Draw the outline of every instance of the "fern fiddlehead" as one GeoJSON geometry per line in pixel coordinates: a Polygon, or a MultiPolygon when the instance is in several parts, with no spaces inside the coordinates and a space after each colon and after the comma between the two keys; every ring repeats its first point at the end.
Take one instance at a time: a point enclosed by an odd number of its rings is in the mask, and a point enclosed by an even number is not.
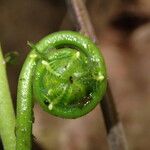
{"type": "Polygon", "coordinates": [[[64,118],[76,118],[84,115],[91,111],[99,102],[102,98],[105,92],[106,88],[106,70],[103,58],[99,50],[94,43],[87,38],[80,34],[76,32],[66,31],[58,32],[49,35],[40,41],[34,46],[32,46],[32,49],[27,58],[24,64],[20,75],[18,87],[17,106],[17,121],[16,128],[17,146],[17,150],[27,150],[31,149],[31,143],[32,121],[33,115],[32,111],[33,105],[33,95],[38,102],[46,112],[64,118]]]}

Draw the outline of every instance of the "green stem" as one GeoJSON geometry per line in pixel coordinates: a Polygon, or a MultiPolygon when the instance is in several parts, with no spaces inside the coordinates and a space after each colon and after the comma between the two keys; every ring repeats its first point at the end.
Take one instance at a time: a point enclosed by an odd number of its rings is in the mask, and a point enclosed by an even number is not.
{"type": "Polygon", "coordinates": [[[29,57],[35,54],[33,50],[29,55],[29,56],[26,60],[22,69],[19,80],[17,98],[17,116],[16,133],[17,141],[16,145],[16,149],[19,150],[29,150],[31,149],[32,133],[33,112],[33,103],[32,98],[33,100],[32,93],[32,84],[33,70],[36,63],[35,62],[36,57],[29,57]]]}
{"type": "Polygon", "coordinates": [[[15,150],[15,139],[16,141],[15,134],[15,116],[12,103],[11,97],[8,84],[6,72],[6,68],[4,59],[2,54],[2,50],[0,46],[0,134],[4,148],[6,150],[15,150]]]}

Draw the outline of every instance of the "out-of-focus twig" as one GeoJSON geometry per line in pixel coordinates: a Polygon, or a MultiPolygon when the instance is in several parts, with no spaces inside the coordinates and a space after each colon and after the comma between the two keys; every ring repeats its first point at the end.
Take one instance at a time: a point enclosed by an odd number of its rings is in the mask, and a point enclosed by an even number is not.
{"type": "MultiPolygon", "coordinates": [[[[108,82],[108,87],[107,92],[103,100],[100,105],[101,105],[102,110],[104,118],[106,128],[107,132],[109,146],[111,150],[127,150],[128,148],[127,143],[122,125],[122,124],[119,119],[115,104],[113,99],[111,91],[108,82]]],[[[71,14],[72,16],[73,14],[72,20],[73,18],[74,23],[78,24],[78,28],[79,27],[81,32],[88,36],[95,42],[98,44],[95,32],[90,20],[90,18],[88,14],[88,12],[83,1],[84,0],[67,0],[68,7],[71,14]]]]}
{"type": "Polygon", "coordinates": [[[67,0],[69,11],[71,12],[70,17],[71,15],[72,19],[77,25],[80,30],[80,32],[81,32],[90,37],[91,39],[92,37],[92,40],[96,41],[96,37],[94,31],[94,30],[90,21],[88,13],[86,8],[84,4],[85,0],[67,0]],[[75,17],[75,21],[74,19],[75,17]]]}

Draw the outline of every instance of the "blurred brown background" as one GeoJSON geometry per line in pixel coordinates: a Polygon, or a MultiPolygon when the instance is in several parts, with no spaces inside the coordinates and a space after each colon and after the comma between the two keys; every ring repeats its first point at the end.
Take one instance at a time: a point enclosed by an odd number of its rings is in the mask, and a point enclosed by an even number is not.
{"type": "MultiPolygon", "coordinates": [[[[113,94],[120,117],[123,124],[130,150],[150,150],[150,116],[150,45],[150,0],[87,0],[86,6],[87,6],[90,16],[100,43],[102,52],[105,58],[108,70],[109,78],[113,94]]],[[[65,1],[61,0],[9,0],[0,0],[0,39],[4,54],[11,51],[18,51],[19,55],[19,59],[17,65],[8,65],[7,68],[10,86],[15,107],[17,81],[21,67],[29,51],[29,47],[26,45],[27,41],[36,42],[46,35],[55,31],[67,29],[74,30],[76,26],[69,18],[64,21],[64,17],[67,11],[65,1]]],[[[81,118],[74,120],[66,120],[54,117],[45,113],[36,104],[35,109],[35,120],[33,133],[35,137],[35,142],[34,149],[53,150],[108,150],[105,127],[104,128],[103,118],[99,108],[97,108],[89,114],[81,118]]]]}

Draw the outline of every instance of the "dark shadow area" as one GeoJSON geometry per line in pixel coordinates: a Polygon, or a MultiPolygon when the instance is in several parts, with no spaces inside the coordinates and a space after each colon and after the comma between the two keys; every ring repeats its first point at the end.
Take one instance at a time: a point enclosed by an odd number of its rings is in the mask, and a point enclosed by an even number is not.
{"type": "Polygon", "coordinates": [[[111,26],[118,30],[120,30],[124,32],[130,33],[131,32],[140,26],[150,21],[150,19],[148,17],[144,16],[140,16],[130,12],[123,12],[114,18],[113,19],[110,23],[111,26]]]}

